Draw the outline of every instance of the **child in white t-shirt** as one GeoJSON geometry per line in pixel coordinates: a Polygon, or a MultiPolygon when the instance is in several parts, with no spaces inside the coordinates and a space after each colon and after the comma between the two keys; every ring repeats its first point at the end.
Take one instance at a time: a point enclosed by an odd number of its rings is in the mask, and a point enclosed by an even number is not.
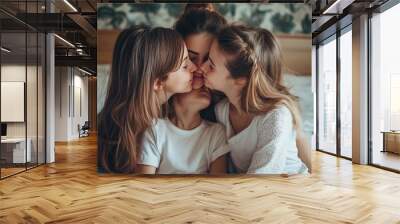
{"type": "Polygon", "coordinates": [[[226,172],[225,154],[230,151],[227,144],[226,132],[223,125],[206,121],[201,118],[199,112],[210,104],[210,93],[207,88],[203,87],[199,89],[193,89],[190,93],[177,94],[172,97],[173,113],[168,119],[157,119],[152,127],[144,135],[141,149],[138,158],[137,173],[150,174],[195,174],[222,173],[226,172]]]}

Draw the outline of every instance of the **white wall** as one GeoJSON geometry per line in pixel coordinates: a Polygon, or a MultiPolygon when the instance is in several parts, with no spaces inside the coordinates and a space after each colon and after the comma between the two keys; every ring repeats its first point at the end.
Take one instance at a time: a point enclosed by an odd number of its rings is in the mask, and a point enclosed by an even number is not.
{"type": "Polygon", "coordinates": [[[88,78],[81,72],[75,68],[69,67],[56,67],[55,98],[55,141],[67,141],[79,138],[78,128],[78,124],[83,125],[88,119],[88,78]],[[81,104],[81,114],[78,105],[81,104]]]}
{"type": "MultiPolygon", "coordinates": [[[[2,65],[1,68],[1,80],[4,81],[18,81],[25,82],[26,69],[25,65],[21,65],[16,64],[12,65],[2,65]]],[[[25,137],[25,122],[10,122],[12,123],[7,123],[7,137],[25,137]]],[[[1,110],[5,110],[8,108],[1,108],[1,110]]]]}
{"type": "Polygon", "coordinates": [[[69,99],[68,93],[70,91],[68,90],[70,82],[70,78],[68,74],[69,69],[66,67],[56,67],[55,70],[55,141],[68,141],[68,129],[69,127],[68,123],[69,111],[68,112],[69,105],[68,101],[69,99]]]}
{"type": "Polygon", "coordinates": [[[73,86],[74,84],[74,90],[72,98],[75,99],[73,103],[71,101],[71,106],[74,103],[75,106],[72,109],[72,116],[71,125],[72,129],[70,134],[75,138],[79,138],[78,127],[77,129],[78,124],[83,125],[85,121],[88,121],[88,77],[86,76],[84,77],[80,75],[84,73],[81,73],[77,70],[75,70],[74,81],[73,86]],[[79,110],[79,102],[77,102],[79,94],[77,90],[80,90],[80,99],[81,113],[79,110]],[[79,75],[75,75],[77,71],[79,72],[79,75]]]}
{"type": "MultiPolygon", "coordinates": [[[[30,66],[25,67],[25,65],[11,64],[6,65],[1,65],[1,81],[11,81],[26,82],[25,77],[26,79],[26,70],[27,72],[30,85],[36,85],[36,81],[32,81],[30,77],[31,73],[36,75],[36,67],[30,66]]],[[[25,137],[25,122],[7,122],[7,137],[25,137]]],[[[31,112],[32,107],[36,108],[36,88],[27,88],[27,98],[28,96],[27,102],[27,106],[31,106],[30,110],[27,112],[31,112]],[[32,102],[35,104],[30,105],[32,102]]],[[[29,123],[28,128],[32,128],[36,129],[36,113],[27,113],[27,119],[29,123]],[[30,124],[34,120],[35,124],[30,124]]],[[[1,108],[1,110],[7,110],[7,108],[1,108]]],[[[28,137],[29,137],[30,132],[28,129],[28,137]]]]}
{"type": "MultiPolygon", "coordinates": [[[[26,104],[22,108],[22,113],[26,113],[26,120],[22,122],[7,122],[7,137],[12,138],[24,138],[25,134],[29,140],[30,138],[32,161],[35,162],[38,157],[40,163],[44,163],[44,157],[45,143],[44,136],[45,132],[44,127],[45,123],[44,116],[44,86],[42,68],[34,66],[22,64],[3,64],[1,67],[1,81],[13,81],[24,82],[26,85],[26,104]],[[36,156],[38,152],[39,156],[36,156]]],[[[12,110],[12,108],[2,107],[1,110],[12,110]]],[[[14,113],[11,111],[6,111],[10,113],[14,113]]],[[[1,97],[7,97],[6,95],[1,97]]]]}

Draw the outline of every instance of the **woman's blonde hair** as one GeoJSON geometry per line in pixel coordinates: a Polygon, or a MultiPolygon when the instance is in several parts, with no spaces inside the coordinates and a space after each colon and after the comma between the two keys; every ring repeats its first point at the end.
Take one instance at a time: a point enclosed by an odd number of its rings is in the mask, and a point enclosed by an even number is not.
{"type": "MultiPolygon", "coordinates": [[[[258,114],[266,113],[276,108],[280,105],[286,106],[291,112],[293,119],[293,124],[298,137],[296,142],[300,152],[310,149],[304,141],[305,140],[302,134],[300,113],[296,97],[290,93],[286,86],[282,85],[282,56],[280,47],[277,40],[272,33],[265,29],[259,28],[253,28],[242,25],[233,24],[228,26],[222,30],[218,36],[218,43],[219,47],[228,57],[226,65],[233,79],[246,78],[247,83],[243,90],[241,97],[241,106],[243,111],[247,113],[258,114]]],[[[309,159],[302,158],[303,160],[310,168],[309,159]]]]}
{"type": "Polygon", "coordinates": [[[143,133],[147,129],[151,126],[154,119],[160,116],[160,104],[153,88],[157,79],[162,81],[167,79],[168,73],[176,70],[182,62],[184,50],[184,42],[179,33],[171,29],[163,28],[151,28],[144,26],[135,26],[135,27],[122,31],[117,40],[114,48],[112,66],[108,84],[108,90],[104,106],[99,116],[98,149],[99,147],[98,162],[99,168],[103,168],[106,172],[117,172],[128,173],[134,171],[143,133]]]}

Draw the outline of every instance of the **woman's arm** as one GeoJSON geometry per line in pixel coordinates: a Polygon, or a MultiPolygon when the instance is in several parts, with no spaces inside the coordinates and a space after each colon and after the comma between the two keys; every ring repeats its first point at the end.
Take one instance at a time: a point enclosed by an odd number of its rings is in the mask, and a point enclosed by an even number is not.
{"type": "Polygon", "coordinates": [[[136,167],[136,173],[139,174],[155,174],[157,168],[153,166],[148,165],[138,164],[136,167]]]}
{"type": "Polygon", "coordinates": [[[227,156],[223,155],[221,156],[211,163],[210,169],[209,173],[212,174],[226,174],[226,157],[227,156]]]}
{"type": "Polygon", "coordinates": [[[158,146],[157,146],[155,134],[156,130],[155,129],[153,133],[150,129],[145,132],[145,133],[143,137],[142,143],[138,157],[136,163],[135,169],[135,173],[140,174],[155,174],[158,167],[160,163],[161,153],[158,146]]]}
{"type": "Polygon", "coordinates": [[[302,161],[307,167],[310,174],[312,171],[312,166],[311,151],[311,147],[308,140],[307,139],[305,134],[301,132],[299,133],[297,133],[296,144],[296,145],[298,149],[298,153],[299,157],[302,161]]]}
{"type": "Polygon", "coordinates": [[[226,155],[230,151],[228,146],[226,132],[224,126],[221,124],[215,124],[209,150],[210,150],[209,154],[210,154],[209,158],[210,158],[209,174],[223,174],[227,173],[227,164],[226,159],[227,159],[226,155]]]}

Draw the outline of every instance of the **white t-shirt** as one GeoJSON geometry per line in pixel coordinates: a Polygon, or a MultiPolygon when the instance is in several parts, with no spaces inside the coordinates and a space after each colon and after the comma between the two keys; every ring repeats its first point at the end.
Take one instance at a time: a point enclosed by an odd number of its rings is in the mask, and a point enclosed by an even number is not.
{"type": "Polygon", "coordinates": [[[291,113],[287,107],[282,105],[271,111],[265,114],[254,117],[249,126],[235,135],[229,119],[229,101],[225,99],[216,104],[215,110],[217,121],[225,125],[232,161],[239,173],[272,174],[281,174],[285,173],[290,174],[307,173],[308,169],[303,163],[298,156],[298,152],[296,144],[296,132],[293,126],[293,121],[291,113]]]}
{"type": "Polygon", "coordinates": [[[157,168],[156,173],[161,174],[206,174],[209,170],[211,163],[215,160],[230,151],[227,144],[226,132],[222,124],[208,122],[203,120],[199,126],[191,130],[184,130],[177,127],[167,119],[158,119],[154,125],[144,134],[141,150],[137,164],[151,165],[157,168]]]}

